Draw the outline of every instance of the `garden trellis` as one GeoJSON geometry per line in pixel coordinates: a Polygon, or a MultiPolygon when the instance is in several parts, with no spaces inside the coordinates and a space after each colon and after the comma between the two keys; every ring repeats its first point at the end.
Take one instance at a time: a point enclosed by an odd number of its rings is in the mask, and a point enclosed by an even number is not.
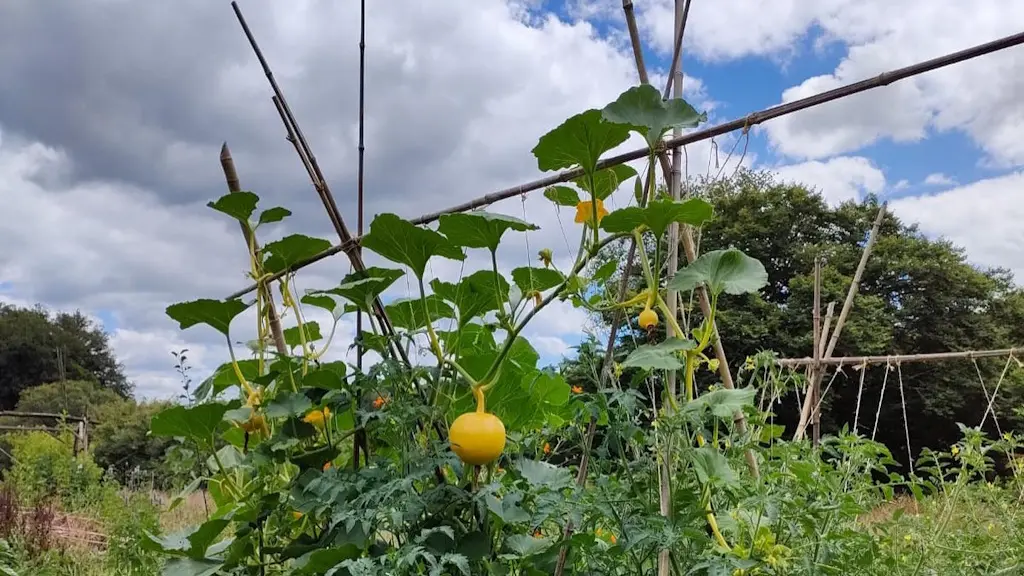
{"type": "MultiPolygon", "coordinates": [[[[630,240],[630,249],[625,260],[617,297],[611,310],[623,310],[613,320],[599,377],[602,384],[610,383],[612,372],[612,349],[628,305],[638,306],[641,298],[647,299],[639,319],[642,327],[650,328],[657,324],[658,315],[652,313],[651,306],[655,302],[669,328],[669,336],[689,336],[678,326],[676,293],[694,291],[698,299],[704,322],[693,330],[694,340],[682,337],[670,338],[663,343],[672,349],[661,348],[657,360],[666,365],[656,366],[653,361],[639,368],[666,372],[667,389],[661,410],[666,417],[683,415],[677,408],[674,375],[685,367],[683,386],[687,402],[695,402],[693,374],[696,369],[706,363],[709,370],[718,372],[728,398],[736,398],[747,391],[735,390],[732,374],[714,320],[718,295],[725,292],[738,294],[756,291],[764,266],[736,250],[698,255],[693,229],[711,217],[711,206],[699,199],[683,197],[680,149],[686,145],[738,130],[749,138],[749,129],[766,121],[990,53],[1024,43],[1024,33],[1015,35],[948,55],[884,73],[879,76],[804,99],[777,106],[710,128],[683,134],[682,127],[695,127],[703,118],[682,100],[681,48],[690,4],[690,0],[676,0],[676,17],[671,70],[664,92],[650,87],[631,1],[623,0],[623,7],[641,86],[633,88],[603,110],[590,110],[573,117],[541,138],[534,151],[540,169],[558,172],[551,176],[489,194],[459,205],[410,220],[404,220],[394,215],[378,215],[368,234],[363,236],[363,142],[362,138],[365,31],[365,3],[361,3],[360,46],[359,118],[360,122],[358,187],[357,192],[358,228],[355,235],[347,227],[320,167],[236,2],[232,2],[232,7],[273,91],[272,101],[284,126],[287,139],[293,146],[319,197],[338,237],[338,245],[320,239],[316,245],[325,248],[311,257],[289,261],[264,275],[264,255],[257,247],[254,230],[249,220],[258,198],[250,193],[243,202],[252,202],[248,209],[233,210],[230,204],[244,200],[226,144],[221,159],[230,194],[210,206],[241,221],[243,234],[251,257],[253,285],[220,301],[200,300],[172,305],[166,312],[185,328],[200,323],[208,324],[221,332],[227,339],[230,351],[229,323],[249,305],[237,300],[255,289],[259,338],[257,345],[258,368],[255,378],[246,378],[232,352],[233,375],[246,396],[245,406],[235,409],[226,404],[201,404],[191,408],[176,407],[163,412],[152,420],[154,433],[165,435],[191,434],[209,448],[213,448],[216,429],[226,419],[245,431],[245,447],[250,433],[262,434],[269,429],[263,417],[263,385],[278,380],[291,379],[291,392],[273,388],[274,397],[266,410],[267,418],[283,418],[290,422],[305,413],[302,421],[324,432],[327,446],[300,453],[296,449],[304,438],[292,437],[295,443],[277,445],[281,452],[278,456],[314,474],[328,474],[329,466],[338,453],[331,437],[326,398],[341,395],[345,376],[331,375],[319,365],[318,356],[306,346],[306,334],[297,305],[288,286],[290,275],[302,268],[333,254],[345,252],[360,280],[371,279],[361,254],[364,247],[412,270],[419,284],[421,310],[410,309],[403,324],[401,314],[389,313],[379,296],[398,276],[391,279],[378,291],[370,291],[364,295],[366,307],[358,307],[357,321],[361,324],[362,312],[367,312],[371,329],[379,328],[385,342],[379,347],[409,369],[412,365],[409,356],[396,338],[396,326],[407,330],[407,335],[423,327],[429,336],[430,350],[438,359],[437,371],[410,370],[408,377],[412,389],[423,401],[423,412],[407,412],[408,422],[416,421],[418,431],[403,429],[403,434],[412,438],[412,443],[404,447],[432,442],[430,430],[443,442],[450,436],[451,448],[465,464],[476,465],[471,469],[463,465],[475,493],[481,462],[494,462],[494,447],[500,455],[505,445],[504,427],[500,432],[500,445],[490,442],[490,436],[475,455],[466,456],[466,443],[459,444],[455,422],[447,431],[439,419],[424,415],[433,404],[426,397],[426,387],[418,383],[433,381],[437,383],[436,394],[444,394],[442,375],[450,375],[452,385],[469,384],[477,407],[474,417],[480,420],[492,415],[484,411],[484,394],[497,380],[502,370],[516,370],[503,365],[526,323],[540,310],[564,293],[581,291],[568,286],[597,252],[612,242],[630,240]],[[522,316],[516,317],[524,298],[514,304],[505,292],[494,255],[499,238],[507,229],[522,232],[537,228],[527,222],[498,215],[470,211],[513,197],[524,197],[527,193],[572,181],[589,193],[589,201],[580,201],[573,191],[575,199],[567,205],[576,205],[577,211],[576,222],[584,224],[578,260],[566,276],[556,269],[551,271],[559,280],[546,288],[532,290],[535,306],[528,311],[522,306],[522,316]],[[444,352],[432,326],[434,322],[423,285],[424,268],[432,255],[459,261],[466,257],[461,248],[489,248],[494,264],[494,276],[490,300],[496,300],[500,329],[505,331],[506,337],[493,360],[487,360],[486,372],[476,377],[458,363],[454,352],[449,359],[446,340],[444,352]],[[269,334],[279,352],[285,346],[281,341],[287,337],[274,328],[274,319],[279,317],[274,310],[269,283],[280,280],[284,307],[294,309],[299,326],[291,330],[302,346],[300,378],[305,378],[309,369],[324,381],[308,387],[327,393],[314,399],[299,393],[289,354],[283,354],[284,370],[273,374],[264,372],[264,314],[269,318],[269,334]],[[609,138],[608,142],[624,142],[632,132],[638,132],[648,140],[648,147],[601,159],[600,155],[614,148],[615,143],[596,151],[590,149],[569,161],[553,160],[550,147],[546,157],[539,151],[553,133],[557,139],[586,132],[595,127],[619,131],[609,138]],[[599,202],[619,186],[623,179],[608,180],[612,187],[605,196],[598,196],[596,174],[618,174],[611,170],[628,162],[645,158],[649,160],[649,169],[642,181],[637,173],[637,203],[630,215],[640,214],[641,221],[628,220],[627,209],[613,211],[605,224],[601,224],[603,205],[599,202]],[[657,244],[667,232],[670,246],[667,261],[668,274],[672,278],[667,289],[669,304],[664,303],[643,247],[643,234],[652,233],[657,244]],[[496,221],[501,223],[492,246],[462,239],[463,244],[446,244],[454,235],[445,230],[445,223],[457,221],[454,216],[479,219],[472,225],[489,226],[496,221]],[[724,280],[712,282],[710,272],[702,278],[695,270],[698,262],[706,264],[717,257],[719,264],[727,257],[739,268],[746,268],[746,279],[741,272],[727,291],[724,280]],[[635,110],[623,103],[626,94],[649,99],[642,103],[664,112],[666,119],[639,125],[628,117],[635,110]],[[641,294],[627,301],[628,278],[638,259],[648,285],[641,294]],[[660,165],[670,196],[667,200],[655,199],[655,164],[660,165]],[[681,242],[688,267],[677,275],[678,247],[681,242]],[[648,216],[663,208],[672,211],[664,222],[648,216]],[[411,256],[407,246],[431,244],[436,244],[411,256]],[[438,220],[444,235],[421,226],[438,220]],[[709,346],[714,350],[714,362],[702,353],[709,346]],[[182,430],[186,425],[187,412],[195,429],[182,430]],[[663,137],[670,127],[674,134],[667,140],[663,137]],[[601,240],[598,228],[609,234],[601,240]],[[422,325],[412,318],[421,313],[422,325]],[[608,223],[619,221],[619,229],[615,229],[608,223]],[[586,187],[576,179],[588,178],[586,187]],[[221,306],[212,313],[206,306],[221,306]],[[679,366],[679,358],[686,356],[686,363],[679,366]],[[592,242],[588,241],[588,232],[593,232],[592,242]],[[542,292],[556,288],[545,297],[542,292]],[[505,306],[507,302],[509,311],[505,319],[505,306]],[[580,124],[574,127],[569,124],[574,120],[580,124]],[[608,119],[618,113],[618,120],[608,119]],[[658,202],[657,208],[648,204],[658,202]]],[[[673,500],[670,485],[678,480],[672,476],[671,446],[682,439],[700,448],[707,462],[720,462],[724,457],[718,447],[718,419],[713,437],[702,431],[686,438],[680,431],[685,426],[666,427],[665,433],[655,429],[654,434],[658,454],[657,486],[660,517],[668,520],[672,515],[673,500]]],[[[816,291],[814,316],[815,336],[811,361],[812,375],[806,403],[813,421],[818,410],[810,408],[821,401],[817,389],[825,365],[832,363],[831,352],[850,306],[845,305],[837,321],[832,343],[825,347],[824,343],[832,313],[827,313],[823,329],[820,325],[819,299],[816,291]]],[[[704,479],[696,484],[707,493],[702,497],[700,514],[719,549],[729,551],[731,547],[719,528],[711,501],[711,483],[704,479]]],[[[585,428],[579,462],[574,481],[578,487],[586,484],[599,414],[593,411],[585,428]]],[[[223,479],[221,496],[237,503],[250,490],[243,475],[228,475],[216,449],[212,458],[223,479]]],[[[570,547],[579,545],[571,538],[575,527],[569,517],[561,516],[559,522],[558,559],[553,572],[558,576],[564,572],[570,547]]],[[[730,418],[741,435],[747,426],[743,412],[735,403],[720,405],[714,418],[730,418]]],[[[676,559],[670,554],[670,544],[660,540],[654,544],[659,575],[667,575],[676,559]]],[[[353,436],[354,468],[358,468],[360,451],[367,456],[366,463],[370,464],[368,447],[359,443],[359,434],[365,423],[354,421],[345,438],[353,436]]],[[[264,564],[263,524],[269,516],[260,516],[254,525],[259,531],[258,558],[261,568],[264,564]]],[[[759,477],[758,462],[751,448],[744,448],[750,477],[759,477]]],[[[266,218],[267,223],[281,220],[283,208],[272,208],[260,214],[259,223],[263,223],[268,211],[279,210],[266,218]]],[[[446,485],[448,478],[438,464],[432,464],[439,485],[446,485]]],[[[268,490],[266,507],[276,506],[282,493],[268,490]]],[[[362,332],[357,332],[358,360],[360,367],[364,341],[362,332]]],[[[202,556],[207,549],[202,544],[190,542],[196,549],[190,552],[202,556]]],[[[455,298],[448,298],[458,306],[458,321],[464,320],[457,292],[455,298]]],[[[254,538],[250,531],[238,534],[240,543],[254,538]]],[[[316,509],[297,511],[296,520],[301,522],[302,513],[314,514],[316,509]]],[[[432,296],[444,300],[432,283],[432,296]]],[[[389,400],[379,394],[374,401],[383,404],[389,400]]],[[[474,504],[473,515],[487,514],[474,504]]],[[[706,404],[692,404],[688,406],[707,406],[710,401],[702,397],[706,404]]],[[[531,275],[525,285],[533,287],[533,279],[531,275]]],[[[472,413],[463,411],[457,420],[472,413]]],[[[378,273],[388,273],[389,269],[378,269],[378,273]]],[[[468,573],[468,568],[460,566],[462,573],[468,573]]],[[[306,296],[317,297],[315,290],[306,296]]],[[[551,472],[542,465],[538,470],[551,472]]],[[[449,408],[457,406],[453,398],[449,408]]],[[[255,491],[265,490],[260,486],[256,486],[255,491]]],[[[450,232],[459,233],[457,226],[450,232]]],[[[656,251],[655,263],[660,264],[656,251]]],[[[463,336],[456,332],[456,340],[463,336]]]]}

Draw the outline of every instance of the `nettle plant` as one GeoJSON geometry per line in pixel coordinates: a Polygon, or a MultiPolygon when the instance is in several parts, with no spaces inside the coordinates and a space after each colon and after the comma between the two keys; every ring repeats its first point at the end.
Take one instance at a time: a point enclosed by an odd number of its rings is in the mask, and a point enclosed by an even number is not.
{"type": "Polygon", "coordinates": [[[152,419],[153,434],[176,437],[206,452],[208,473],[187,489],[206,483],[217,509],[203,525],[166,537],[149,536],[145,543],[168,554],[167,574],[551,574],[563,553],[566,573],[650,574],[665,548],[676,570],[776,573],[785,567],[789,549],[776,542],[769,513],[737,513],[740,473],[729,463],[757,439],[757,426],[740,436],[732,423],[737,412],[753,416],[754,389],[695,391],[694,374],[718,366],[706,353],[714,338],[713,319],[719,295],[756,292],[768,279],[762,264],[733,249],[706,253],[674,275],[663,273],[664,253],[639,251],[646,286],[621,301],[604,289],[617,263],[582,273],[601,249],[626,239],[661,247],[671,224],[699,226],[714,216],[705,200],[655,197],[654,162],[664,133],[675,127],[693,127],[707,118],[681,99],[663,101],[656,88],[642,86],[629,89],[610,105],[573,116],[541,138],[533,151],[541,171],[580,169],[572,185],[548,188],[544,195],[558,205],[573,208],[581,229],[578,253],[569,270],[556,269],[549,250],[540,250],[539,264],[511,270],[511,281],[499,271],[497,254],[506,237],[536,230],[536,225],[504,215],[479,211],[441,216],[436,231],[385,213],[375,217],[361,247],[403,268],[372,267],[348,275],[335,287],[295,293],[292,272],[271,283],[267,279],[330,247],[328,241],[296,234],[259,246],[261,227],[291,214],[280,206],[257,212],[258,197],[250,191],[225,195],[208,206],[240,222],[247,237],[251,276],[259,286],[252,301],[203,299],[170,305],[166,313],[185,329],[201,324],[219,331],[228,343],[231,358],[195,390],[194,404],[170,408],[152,419]],[[631,368],[639,387],[622,387],[616,378],[595,381],[593,393],[571,388],[559,374],[538,368],[539,355],[521,331],[556,299],[592,310],[624,309],[649,331],[652,339],[613,367],[615,375],[631,368]],[[357,342],[380,359],[364,370],[325,358],[341,317],[359,310],[372,319],[357,342]],[[687,332],[668,311],[666,290],[688,291],[706,289],[712,314],[687,332]],[[472,249],[487,251],[492,265],[451,282],[424,279],[430,259],[464,260],[472,249]],[[645,176],[626,166],[599,168],[599,157],[626,141],[633,131],[645,138],[650,152],[645,176]],[[395,332],[392,338],[372,317],[376,299],[404,275],[418,295],[383,306],[395,332]],[[257,339],[249,344],[251,357],[242,358],[231,338],[231,321],[255,306],[257,339]],[[603,201],[633,178],[637,204],[609,212],[603,201]],[[334,324],[324,328],[303,316],[310,306],[330,311],[334,324]],[[425,343],[428,365],[410,365],[405,347],[425,343]],[[667,372],[681,373],[682,394],[671,394],[665,385],[667,372]],[[600,428],[592,447],[584,443],[589,422],[600,428]],[[676,336],[661,338],[658,325],[672,327],[676,336]],[[589,476],[577,473],[589,454],[589,476]]]}

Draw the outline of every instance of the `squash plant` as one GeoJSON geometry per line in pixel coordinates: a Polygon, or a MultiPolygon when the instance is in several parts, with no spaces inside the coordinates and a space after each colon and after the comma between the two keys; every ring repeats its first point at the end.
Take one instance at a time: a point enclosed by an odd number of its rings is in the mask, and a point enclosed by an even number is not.
{"type": "Polygon", "coordinates": [[[554,268],[550,250],[540,250],[539,265],[515,268],[507,278],[496,265],[504,239],[538,229],[534,224],[484,210],[441,216],[435,228],[415,225],[393,214],[377,214],[361,246],[394,266],[369,268],[344,276],[338,285],[296,292],[293,271],[270,283],[267,279],[328,248],[329,241],[296,234],[258,245],[261,227],[291,215],[284,207],[257,210],[259,198],[251,192],[227,194],[208,206],[241,223],[248,239],[249,275],[259,286],[253,299],[202,299],[170,305],[165,312],[185,330],[201,324],[220,333],[228,344],[229,359],[197,389],[195,404],[170,408],[152,419],[152,434],[176,437],[206,451],[208,473],[188,488],[206,483],[217,507],[205,523],[167,537],[149,535],[145,544],[168,555],[164,574],[197,576],[256,574],[544,574],[553,572],[561,549],[567,551],[566,573],[651,574],[661,550],[668,549],[676,571],[780,570],[789,552],[759,514],[737,513],[743,489],[730,460],[761,434],[757,426],[742,436],[733,429],[734,412],[752,411],[754,389],[696,391],[694,373],[717,366],[706,353],[714,338],[713,321],[719,294],[756,292],[768,279],[762,264],[737,250],[711,251],[670,277],[663,273],[663,254],[639,252],[646,286],[619,302],[601,289],[615,266],[584,274],[594,256],[614,242],[662,240],[672,223],[698,227],[714,216],[705,200],[654,197],[655,157],[665,132],[675,127],[694,127],[707,118],[681,99],[663,101],[655,88],[634,86],[606,107],[576,114],[540,138],[533,151],[540,171],[577,170],[577,179],[543,192],[554,204],[574,209],[580,237],[576,257],[568,270],[554,268]],[[624,309],[645,329],[668,324],[677,336],[641,345],[614,369],[632,369],[657,401],[648,407],[634,389],[598,380],[594,394],[571,389],[559,374],[538,367],[539,354],[521,332],[557,299],[591,310],[624,309]],[[341,361],[324,361],[342,316],[359,311],[372,315],[374,302],[403,276],[417,295],[385,304],[393,335],[373,319],[357,339],[379,359],[363,371],[341,361]],[[713,313],[687,332],[667,310],[666,289],[688,291],[706,289],[713,313]],[[602,167],[600,157],[626,141],[632,132],[643,136],[650,150],[644,176],[625,165],[602,167]],[[464,261],[469,251],[485,251],[492,265],[451,281],[425,278],[429,261],[437,259],[464,261]],[[233,320],[254,311],[257,336],[244,355],[232,338],[233,320]],[[591,418],[600,429],[586,482],[574,482],[591,418]],[[609,212],[604,200],[632,181],[637,204],[609,212]],[[664,388],[665,373],[678,370],[685,385],[678,399],[664,388]],[[281,310],[284,355],[275,344],[271,301],[281,310]],[[323,327],[303,316],[312,307],[329,311],[334,324],[323,327]],[[425,365],[411,365],[404,353],[410,343],[431,360],[425,365]],[[659,489],[671,495],[667,510],[658,500],[659,489]]]}

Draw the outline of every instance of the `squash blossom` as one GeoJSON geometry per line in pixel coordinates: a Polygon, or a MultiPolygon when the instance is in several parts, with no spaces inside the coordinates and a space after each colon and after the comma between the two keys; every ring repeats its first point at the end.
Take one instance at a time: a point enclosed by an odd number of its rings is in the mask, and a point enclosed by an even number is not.
{"type": "Polygon", "coordinates": [[[544,248],[538,252],[539,260],[544,264],[545,268],[550,267],[553,259],[553,255],[552,250],[548,248],[544,248]]]}
{"type": "Polygon", "coordinates": [[[306,414],[302,420],[320,429],[324,427],[325,420],[330,417],[330,411],[328,407],[324,407],[324,410],[313,410],[306,414]]]}
{"type": "Polygon", "coordinates": [[[584,223],[595,227],[600,224],[601,219],[609,213],[605,208],[602,200],[596,198],[597,216],[597,223],[593,223],[594,211],[593,202],[589,200],[579,202],[576,207],[577,209],[575,219],[575,223],[584,223]]]}
{"type": "Polygon", "coordinates": [[[571,391],[575,394],[580,394],[583,392],[583,388],[580,386],[572,386],[571,391]]]}

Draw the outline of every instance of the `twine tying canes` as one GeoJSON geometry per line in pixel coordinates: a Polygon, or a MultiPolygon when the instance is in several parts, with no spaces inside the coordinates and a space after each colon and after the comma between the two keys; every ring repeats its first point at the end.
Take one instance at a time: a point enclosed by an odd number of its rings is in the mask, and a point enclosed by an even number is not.
{"type": "Polygon", "coordinates": [[[854,425],[855,434],[858,430],[859,414],[861,406],[861,402],[865,381],[866,372],[868,365],[867,361],[864,361],[859,368],[855,368],[860,371],[859,383],[856,403],[854,425]]]}

